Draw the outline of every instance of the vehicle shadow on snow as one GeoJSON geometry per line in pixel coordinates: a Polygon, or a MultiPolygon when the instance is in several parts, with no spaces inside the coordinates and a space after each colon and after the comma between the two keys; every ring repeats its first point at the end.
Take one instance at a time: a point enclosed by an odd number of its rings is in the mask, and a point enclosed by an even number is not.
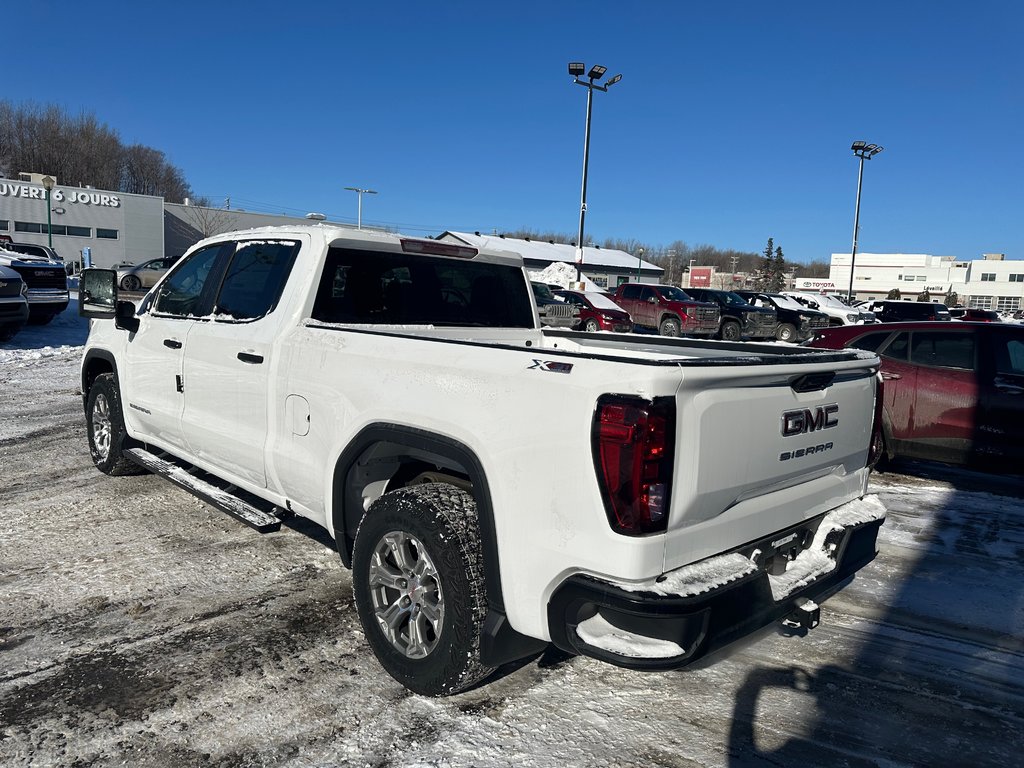
{"type": "MultiPolygon", "coordinates": [[[[885,582],[893,579],[892,557],[882,564],[883,556],[856,578],[868,581],[867,596],[847,620],[828,630],[836,641],[856,643],[850,662],[809,669],[796,661],[780,666],[761,664],[750,670],[737,692],[729,738],[729,765],[943,765],[1002,766],[1016,763],[1024,745],[1019,713],[1024,705],[1024,547],[1024,485],[1019,478],[993,476],[949,467],[916,463],[899,469],[916,472],[916,478],[875,475],[872,486],[891,508],[879,549],[908,552],[906,570],[895,569],[900,581],[885,598],[885,582]],[[882,585],[877,591],[869,586],[872,578],[882,585]],[[876,615],[865,622],[855,617],[876,615]]],[[[823,608],[823,627],[828,627],[828,602],[823,608]]],[[[853,596],[842,600],[857,602],[856,580],[853,596]]]]}

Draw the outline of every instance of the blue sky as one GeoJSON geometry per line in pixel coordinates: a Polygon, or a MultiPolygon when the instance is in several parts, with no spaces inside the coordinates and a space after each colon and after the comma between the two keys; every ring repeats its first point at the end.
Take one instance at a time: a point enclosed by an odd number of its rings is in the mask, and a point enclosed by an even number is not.
{"type": "Polygon", "coordinates": [[[37,0],[5,8],[4,27],[23,43],[5,55],[3,96],[93,112],[128,141],[161,148],[198,193],[249,210],[296,213],[321,211],[338,220],[355,220],[356,196],[345,185],[379,190],[364,199],[363,222],[392,226],[411,234],[522,229],[575,233],[578,223],[586,92],[566,74],[569,60],[603,64],[624,78],[607,93],[595,93],[586,234],[599,242],[610,236],[664,245],[677,240],[759,252],[770,235],[792,261],[805,262],[850,250],[857,174],[850,143],[860,138],[886,147],[865,169],[859,250],[978,257],[986,251],[1024,259],[1024,58],[1024,7],[1015,2],[684,2],[588,3],[514,2],[268,3],[262,2],[90,3],[37,0]],[[39,34],[28,52],[28,29],[39,34]]]}

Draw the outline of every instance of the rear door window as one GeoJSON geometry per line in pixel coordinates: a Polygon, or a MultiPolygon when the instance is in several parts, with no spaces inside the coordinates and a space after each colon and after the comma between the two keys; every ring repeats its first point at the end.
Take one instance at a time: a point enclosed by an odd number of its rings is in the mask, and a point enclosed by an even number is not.
{"type": "Polygon", "coordinates": [[[279,300],[299,247],[299,243],[295,241],[242,241],[237,244],[225,274],[215,308],[216,319],[223,321],[244,321],[258,319],[272,312],[279,300]]]}
{"type": "Polygon", "coordinates": [[[534,317],[522,271],[510,266],[401,253],[371,252],[342,248],[330,248],[312,313],[313,318],[322,322],[344,324],[401,324],[530,328],[534,327],[534,317]]]}
{"type": "Polygon", "coordinates": [[[912,334],[910,357],[911,362],[918,365],[975,370],[975,338],[973,333],[934,331],[917,331],[912,334]]]}

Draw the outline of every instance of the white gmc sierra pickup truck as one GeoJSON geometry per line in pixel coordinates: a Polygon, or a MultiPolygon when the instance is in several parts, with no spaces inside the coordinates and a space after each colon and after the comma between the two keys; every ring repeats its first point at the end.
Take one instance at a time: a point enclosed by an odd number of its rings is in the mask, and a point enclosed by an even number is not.
{"type": "Polygon", "coordinates": [[[528,277],[517,254],[483,251],[436,241],[317,225],[232,232],[200,242],[136,305],[118,299],[114,271],[85,270],[80,289],[81,313],[93,319],[80,373],[90,447],[97,468],[112,475],[152,470],[260,530],[274,530],[289,513],[311,518],[332,533],[343,563],[351,569],[356,604],[369,643],[386,671],[413,691],[434,695],[462,691],[503,663],[541,651],[547,643],[629,668],[677,668],[775,620],[815,626],[818,605],[873,559],[884,507],[866,493],[879,360],[871,353],[541,329],[528,277]]]}

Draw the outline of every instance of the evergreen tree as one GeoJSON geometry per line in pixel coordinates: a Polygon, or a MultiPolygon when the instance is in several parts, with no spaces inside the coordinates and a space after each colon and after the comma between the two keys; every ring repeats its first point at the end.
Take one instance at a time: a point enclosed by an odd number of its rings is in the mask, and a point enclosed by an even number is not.
{"type": "Polygon", "coordinates": [[[926,288],[917,298],[917,302],[931,302],[931,297],[929,292],[926,288]]]}
{"type": "Polygon", "coordinates": [[[774,258],[772,264],[772,291],[782,291],[785,287],[785,279],[786,267],[784,255],[781,246],[777,246],[775,250],[774,258]]]}
{"type": "Polygon", "coordinates": [[[758,290],[765,291],[772,291],[776,289],[770,287],[772,283],[774,248],[774,242],[772,237],[769,236],[766,247],[762,254],[755,279],[755,284],[758,290]]]}
{"type": "Polygon", "coordinates": [[[901,293],[899,288],[893,288],[888,292],[887,296],[887,300],[901,300],[901,293]]]}

